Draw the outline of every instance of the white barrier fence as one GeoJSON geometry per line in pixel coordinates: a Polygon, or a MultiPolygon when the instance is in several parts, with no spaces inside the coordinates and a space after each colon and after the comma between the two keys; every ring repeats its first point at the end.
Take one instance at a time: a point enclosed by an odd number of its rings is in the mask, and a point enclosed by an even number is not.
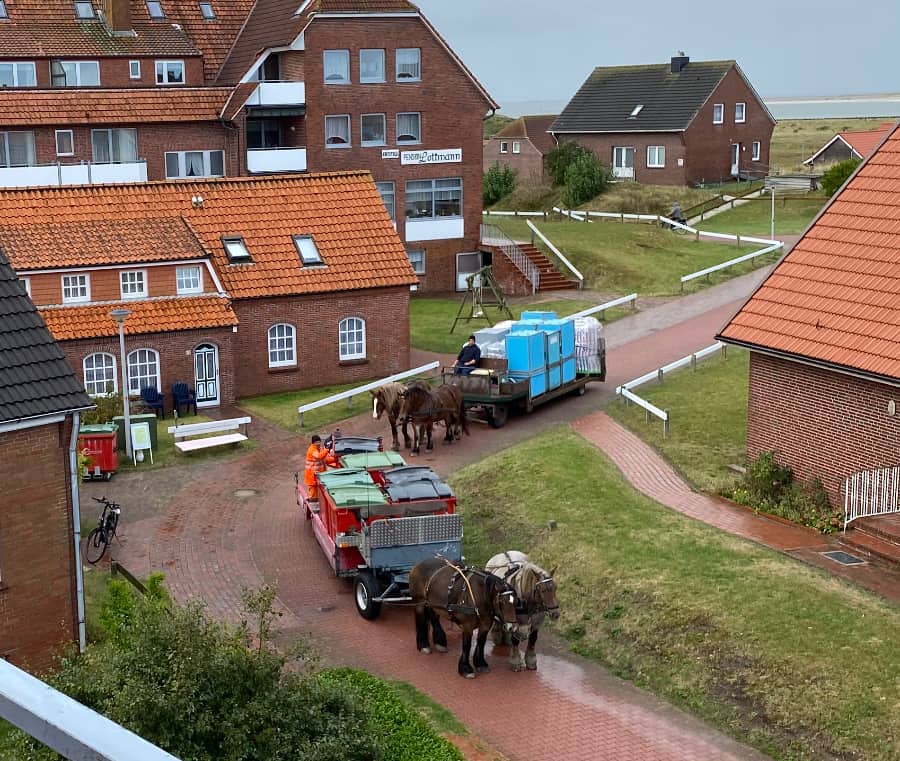
{"type": "Polygon", "coordinates": [[[620,306],[631,303],[632,309],[636,309],[636,305],[637,293],[633,293],[626,296],[621,297],[605,303],[601,305],[589,308],[568,316],[569,319],[586,317],[600,312],[602,320],[605,310],[620,306]]]}
{"type": "Polygon", "coordinates": [[[852,521],[860,518],[900,512],[900,466],[855,473],[845,480],[845,505],[844,532],[852,521]]]}
{"type": "Polygon", "coordinates": [[[342,400],[348,400],[348,407],[352,402],[352,397],[376,389],[388,383],[404,380],[436,369],[441,365],[437,360],[425,365],[378,380],[374,381],[322,399],[302,405],[298,407],[298,426],[303,429],[303,419],[304,413],[329,405],[342,400]]]}
{"type": "Polygon", "coordinates": [[[668,436],[670,423],[670,416],[668,410],[662,409],[633,393],[632,389],[651,381],[656,380],[662,382],[666,374],[687,366],[695,368],[698,361],[718,353],[725,355],[727,346],[721,342],[717,342],[697,352],[686,356],[630,381],[616,388],[616,394],[631,402],[635,403],[646,411],[648,423],[651,416],[659,418],[663,423],[663,432],[664,438],[668,436]]]}
{"type": "Polygon", "coordinates": [[[683,292],[685,283],[712,273],[732,266],[773,252],[783,248],[784,244],[781,242],[777,242],[764,248],[736,258],[681,277],[681,289],[683,292]]]}
{"type": "Polygon", "coordinates": [[[575,276],[578,281],[578,287],[583,289],[584,281],[584,276],[574,266],[529,219],[526,223],[531,232],[539,238],[561,262],[563,262],[566,266],[575,276]]]}

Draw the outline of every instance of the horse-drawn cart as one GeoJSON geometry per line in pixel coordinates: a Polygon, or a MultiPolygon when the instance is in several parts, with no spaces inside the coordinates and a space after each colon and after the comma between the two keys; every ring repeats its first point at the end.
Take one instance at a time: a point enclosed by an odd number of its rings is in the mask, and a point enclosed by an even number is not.
{"type": "Polygon", "coordinates": [[[312,527],[316,538],[336,576],[352,578],[355,604],[360,615],[367,619],[375,619],[380,613],[382,603],[409,602],[409,571],[420,561],[438,556],[459,564],[462,553],[462,518],[455,513],[456,499],[451,490],[430,468],[407,466],[397,453],[374,451],[342,456],[342,467],[317,474],[318,500],[312,502],[302,478],[297,477],[297,499],[312,527]]]}

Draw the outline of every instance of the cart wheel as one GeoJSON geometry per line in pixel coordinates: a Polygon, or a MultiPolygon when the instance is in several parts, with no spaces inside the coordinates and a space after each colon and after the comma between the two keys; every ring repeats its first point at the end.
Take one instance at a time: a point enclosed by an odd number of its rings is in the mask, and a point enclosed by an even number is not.
{"type": "Polygon", "coordinates": [[[380,594],[379,584],[372,573],[364,570],[358,573],[353,582],[354,598],[358,612],[364,619],[373,620],[379,616],[381,611],[381,603],[372,599],[380,594]]]}
{"type": "Polygon", "coordinates": [[[509,409],[507,405],[495,405],[489,414],[488,421],[491,427],[495,429],[503,428],[508,419],[509,413],[509,409]]]}
{"type": "Polygon", "coordinates": [[[112,472],[107,471],[104,475],[104,479],[108,482],[111,481],[112,476],[112,472]]]}
{"type": "Polygon", "coordinates": [[[573,391],[573,395],[578,396],[584,396],[586,392],[586,385],[582,385],[573,391]]]}

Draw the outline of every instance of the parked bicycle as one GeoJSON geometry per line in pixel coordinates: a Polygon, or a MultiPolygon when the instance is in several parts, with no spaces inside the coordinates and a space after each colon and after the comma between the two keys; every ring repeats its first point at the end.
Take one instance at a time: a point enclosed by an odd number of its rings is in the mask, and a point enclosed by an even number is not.
{"type": "Polygon", "coordinates": [[[85,554],[87,562],[92,565],[98,563],[103,557],[116,534],[117,527],[121,511],[120,505],[109,501],[105,496],[101,498],[92,498],[97,502],[103,505],[98,524],[88,535],[86,542],[85,554]]]}

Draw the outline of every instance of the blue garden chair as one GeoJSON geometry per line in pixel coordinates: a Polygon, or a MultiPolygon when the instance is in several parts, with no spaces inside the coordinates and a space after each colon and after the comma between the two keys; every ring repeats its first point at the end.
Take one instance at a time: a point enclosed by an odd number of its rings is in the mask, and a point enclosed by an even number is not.
{"type": "Polygon", "coordinates": [[[187,384],[183,382],[179,382],[172,385],[172,391],[173,409],[177,414],[181,414],[181,408],[185,407],[187,411],[193,410],[194,414],[197,414],[196,396],[194,390],[190,389],[187,384]]]}
{"type": "Polygon", "coordinates": [[[141,389],[140,394],[145,405],[152,410],[159,417],[165,418],[165,411],[164,398],[155,386],[149,386],[141,389]]]}

